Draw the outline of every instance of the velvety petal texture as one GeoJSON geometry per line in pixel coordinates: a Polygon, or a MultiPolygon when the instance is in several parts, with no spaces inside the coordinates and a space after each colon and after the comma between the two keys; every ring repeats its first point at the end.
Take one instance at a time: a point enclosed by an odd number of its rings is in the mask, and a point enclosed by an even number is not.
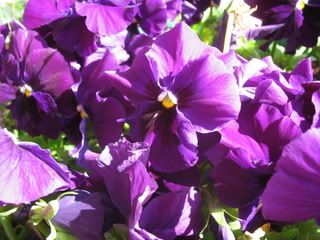
{"type": "Polygon", "coordinates": [[[70,88],[73,83],[73,77],[71,73],[70,67],[61,54],[57,50],[49,48],[42,48],[44,49],[33,50],[28,56],[26,60],[26,74],[30,77],[28,83],[35,91],[39,90],[47,92],[51,94],[55,97],[59,97],[64,91],[70,88]]]}
{"type": "Polygon", "coordinates": [[[218,129],[228,122],[237,118],[240,108],[239,88],[232,72],[225,66],[222,55],[218,50],[203,43],[192,29],[184,23],[180,23],[174,28],[155,39],[149,50],[145,52],[139,52],[129,70],[117,74],[107,71],[107,75],[115,86],[134,103],[136,110],[131,119],[136,134],[150,144],[150,158],[151,166],[156,170],[162,172],[170,172],[179,171],[194,166],[198,160],[197,151],[197,137],[196,132],[207,133],[218,129]]]}
{"type": "Polygon", "coordinates": [[[5,130],[0,129],[0,146],[1,144],[0,165],[1,171],[0,178],[0,182],[5,186],[0,193],[0,202],[3,204],[16,204],[27,203],[55,192],[65,190],[69,188],[70,181],[69,176],[57,162],[50,156],[50,151],[42,149],[37,144],[26,142],[19,142],[12,134],[5,130]]]}

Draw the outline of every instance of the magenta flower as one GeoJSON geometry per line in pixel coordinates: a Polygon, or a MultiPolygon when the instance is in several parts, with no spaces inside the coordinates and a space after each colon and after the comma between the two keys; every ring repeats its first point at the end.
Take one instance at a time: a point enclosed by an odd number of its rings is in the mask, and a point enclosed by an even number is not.
{"type": "Polygon", "coordinates": [[[150,161],[153,168],[161,172],[172,172],[188,168],[196,164],[197,160],[197,137],[196,132],[206,133],[219,129],[222,125],[237,117],[240,107],[240,102],[237,84],[233,76],[219,58],[221,54],[218,50],[201,42],[197,36],[186,24],[182,22],[173,29],[157,38],[149,51],[138,54],[129,70],[118,74],[108,73],[113,82],[136,107],[133,118],[133,137],[139,140],[144,140],[151,144],[150,161]]]}

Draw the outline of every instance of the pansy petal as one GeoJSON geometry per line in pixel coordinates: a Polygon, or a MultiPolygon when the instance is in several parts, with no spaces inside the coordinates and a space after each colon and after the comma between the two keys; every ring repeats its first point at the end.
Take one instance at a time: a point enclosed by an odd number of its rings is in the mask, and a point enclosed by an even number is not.
{"type": "Polygon", "coordinates": [[[29,28],[33,29],[38,28],[51,22],[57,19],[67,16],[71,11],[71,7],[75,0],[48,0],[44,1],[38,0],[29,0],[27,3],[23,18],[23,23],[29,28]]]}
{"type": "Polygon", "coordinates": [[[187,63],[203,56],[211,53],[217,56],[221,55],[220,51],[216,48],[210,47],[201,41],[198,36],[185,22],[179,24],[175,27],[169,31],[163,34],[156,39],[150,50],[146,54],[152,63],[152,64],[156,65],[159,73],[159,77],[163,78],[170,75],[175,76],[187,63]]]}
{"type": "Polygon", "coordinates": [[[167,8],[166,4],[164,0],[144,0],[140,6],[139,9],[139,15],[141,19],[139,19],[139,24],[140,26],[147,34],[152,35],[158,34],[162,32],[166,27],[167,23],[167,8]]]}
{"type": "Polygon", "coordinates": [[[9,48],[10,53],[12,53],[18,61],[22,61],[26,59],[27,55],[34,50],[44,48],[46,45],[44,41],[37,32],[20,29],[16,31],[12,32],[9,48]]]}
{"type": "Polygon", "coordinates": [[[69,180],[68,175],[54,159],[50,155],[49,151],[41,149],[39,146],[33,143],[23,142],[19,142],[8,132],[6,130],[0,129],[0,142],[1,146],[0,155],[0,166],[1,170],[0,179],[1,183],[5,186],[0,193],[0,202],[7,204],[18,204],[30,202],[59,190],[65,190],[69,188],[69,180]]]}
{"type": "Polygon", "coordinates": [[[319,174],[320,170],[319,152],[320,146],[320,129],[312,128],[291,142],[285,147],[276,167],[276,172],[269,181],[265,190],[262,196],[263,212],[264,217],[271,220],[288,222],[301,221],[312,219],[320,220],[320,201],[318,197],[320,182],[319,174]]]}
{"type": "Polygon", "coordinates": [[[142,210],[142,206],[151,196],[153,192],[157,189],[157,185],[155,181],[148,172],[145,165],[145,161],[148,157],[149,149],[147,145],[143,143],[131,143],[124,139],[122,139],[115,143],[108,145],[101,154],[99,159],[104,166],[99,171],[105,179],[105,183],[113,203],[128,220],[130,228],[136,225],[142,210]]]}
{"type": "Polygon", "coordinates": [[[103,222],[105,211],[102,201],[102,196],[98,193],[90,193],[82,190],[80,191],[76,191],[76,195],[67,195],[63,197],[59,200],[59,209],[57,213],[52,220],[53,224],[67,231],[80,239],[95,240],[100,239],[104,221],[103,222]]]}
{"type": "Polygon", "coordinates": [[[9,84],[4,83],[0,83],[0,104],[3,104],[10,101],[15,99],[16,98],[16,94],[18,90],[16,87],[8,85],[9,84]]]}
{"type": "Polygon", "coordinates": [[[221,60],[217,59],[212,54],[194,61],[185,66],[175,79],[173,83],[170,87],[170,90],[175,94],[178,99],[178,108],[189,121],[195,126],[197,131],[202,132],[217,130],[216,129],[231,120],[236,119],[240,110],[240,104],[239,89],[234,78],[228,71],[221,60]]]}
{"type": "Polygon", "coordinates": [[[96,51],[97,49],[96,38],[95,34],[89,31],[85,24],[85,17],[73,17],[71,18],[67,18],[57,21],[49,26],[53,28],[52,33],[53,38],[59,47],[66,51],[71,53],[75,52],[82,56],[87,56],[96,51]]]}
{"type": "Polygon", "coordinates": [[[29,85],[33,87],[35,91],[43,91],[48,92],[55,97],[59,97],[64,91],[70,88],[73,83],[73,79],[70,68],[68,64],[63,57],[57,50],[50,48],[45,48],[43,49],[38,49],[31,52],[28,56],[26,60],[26,71],[30,78],[29,85]]]}
{"type": "Polygon", "coordinates": [[[80,15],[86,17],[86,24],[89,30],[94,33],[102,35],[109,35],[118,33],[126,29],[126,28],[131,22],[133,18],[134,14],[134,8],[127,8],[109,5],[98,4],[96,3],[76,2],[75,5],[76,12],[80,15]]]}
{"type": "Polygon", "coordinates": [[[229,206],[237,208],[244,206],[254,201],[262,192],[264,188],[268,178],[272,174],[267,172],[263,172],[263,167],[256,165],[254,157],[245,149],[237,148],[238,149],[231,150],[225,157],[214,169],[214,179],[215,187],[218,196],[221,201],[229,206]]]}
{"type": "Polygon", "coordinates": [[[181,115],[179,115],[175,118],[174,113],[169,113],[161,116],[156,120],[153,132],[146,136],[148,142],[150,137],[152,143],[150,153],[150,158],[151,166],[156,170],[160,172],[175,172],[194,166],[198,160],[197,151],[197,136],[190,122],[181,115]]]}
{"type": "Polygon", "coordinates": [[[129,98],[129,100],[135,102],[133,103],[138,103],[145,100],[150,101],[154,100],[160,93],[160,89],[157,83],[158,81],[158,76],[152,65],[142,52],[139,52],[134,61],[130,69],[127,71],[117,74],[107,71],[106,74],[114,86],[120,90],[123,94],[129,98]]]}
{"type": "Polygon", "coordinates": [[[53,98],[49,94],[45,93],[37,92],[33,92],[33,96],[27,97],[19,95],[14,101],[13,100],[9,108],[11,111],[13,117],[17,122],[17,128],[22,129],[32,136],[36,136],[42,134],[51,138],[57,138],[59,135],[61,130],[62,124],[60,117],[58,117],[57,112],[57,107],[53,98]]]}
{"type": "Polygon", "coordinates": [[[151,200],[143,210],[139,223],[142,228],[162,239],[173,239],[178,236],[187,236],[199,233],[201,225],[201,202],[200,195],[194,188],[190,188],[180,192],[165,193],[151,200]]]}
{"type": "Polygon", "coordinates": [[[124,109],[121,104],[118,100],[112,97],[106,97],[108,98],[103,98],[98,101],[97,99],[93,99],[88,103],[86,105],[87,110],[88,108],[88,113],[93,125],[93,129],[100,146],[103,147],[109,143],[114,142],[119,139],[123,129],[123,124],[120,120],[125,117],[125,113],[124,109]]]}

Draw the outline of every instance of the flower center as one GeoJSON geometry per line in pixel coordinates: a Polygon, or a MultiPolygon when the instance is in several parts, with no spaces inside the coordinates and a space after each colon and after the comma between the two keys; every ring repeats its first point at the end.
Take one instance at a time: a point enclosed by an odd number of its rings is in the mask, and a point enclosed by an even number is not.
{"type": "Polygon", "coordinates": [[[305,0],[298,0],[298,2],[296,4],[296,8],[300,10],[303,10],[305,6],[305,0]]]}
{"type": "Polygon", "coordinates": [[[161,102],[162,106],[166,108],[167,109],[169,109],[177,105],[177,99],[175,95],[170,91],[165,91],[161,93],[158,96],[157,100],[160,102],[161,102]]]}
{"type": "Polygon", "coordinates": [[[26,96],[27,97],[33,96],[32,95],[33,90],[32,89],[29,85],[25,84],[24,85],[20,87],[20,92],[26,96]]]}
{"type": "Polygon", "coordinates": [[[80,117],[83,119],[88,118],[89,117],[87,113],[85,112],[84,108],[81,104],[79,105],[78,105],[76,109],[78,109],[76,110],[80,113],[80,117]]]}

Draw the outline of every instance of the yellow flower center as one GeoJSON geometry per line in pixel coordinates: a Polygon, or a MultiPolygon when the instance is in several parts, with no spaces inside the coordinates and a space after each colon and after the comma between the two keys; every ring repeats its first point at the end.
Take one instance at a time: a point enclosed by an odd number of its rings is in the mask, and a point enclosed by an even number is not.
{"type": "Polygon", "coordinates": [[[31,87],[28,85],[26,84],[20,87],[20,92],[26,96],[27,97],[33,96],[32,95],[33,91],[31,87]]]}
{"type": "Polygon", "coordinates": [[[303,10],[305,6],[305,1],[303,0],[298,0],[297,5],[296,3],[296,8],[300,10],[303,10]]]}
{"type": "Polygon", "coordinates": [[[177,105],[177,99],[173,93],[169,91],[165,91],[160,94],[159,94],[158,98],[157,98],[160,103],[161,101],[162,106],[166,108],[167,109],[169,109],[177,105]]]}

